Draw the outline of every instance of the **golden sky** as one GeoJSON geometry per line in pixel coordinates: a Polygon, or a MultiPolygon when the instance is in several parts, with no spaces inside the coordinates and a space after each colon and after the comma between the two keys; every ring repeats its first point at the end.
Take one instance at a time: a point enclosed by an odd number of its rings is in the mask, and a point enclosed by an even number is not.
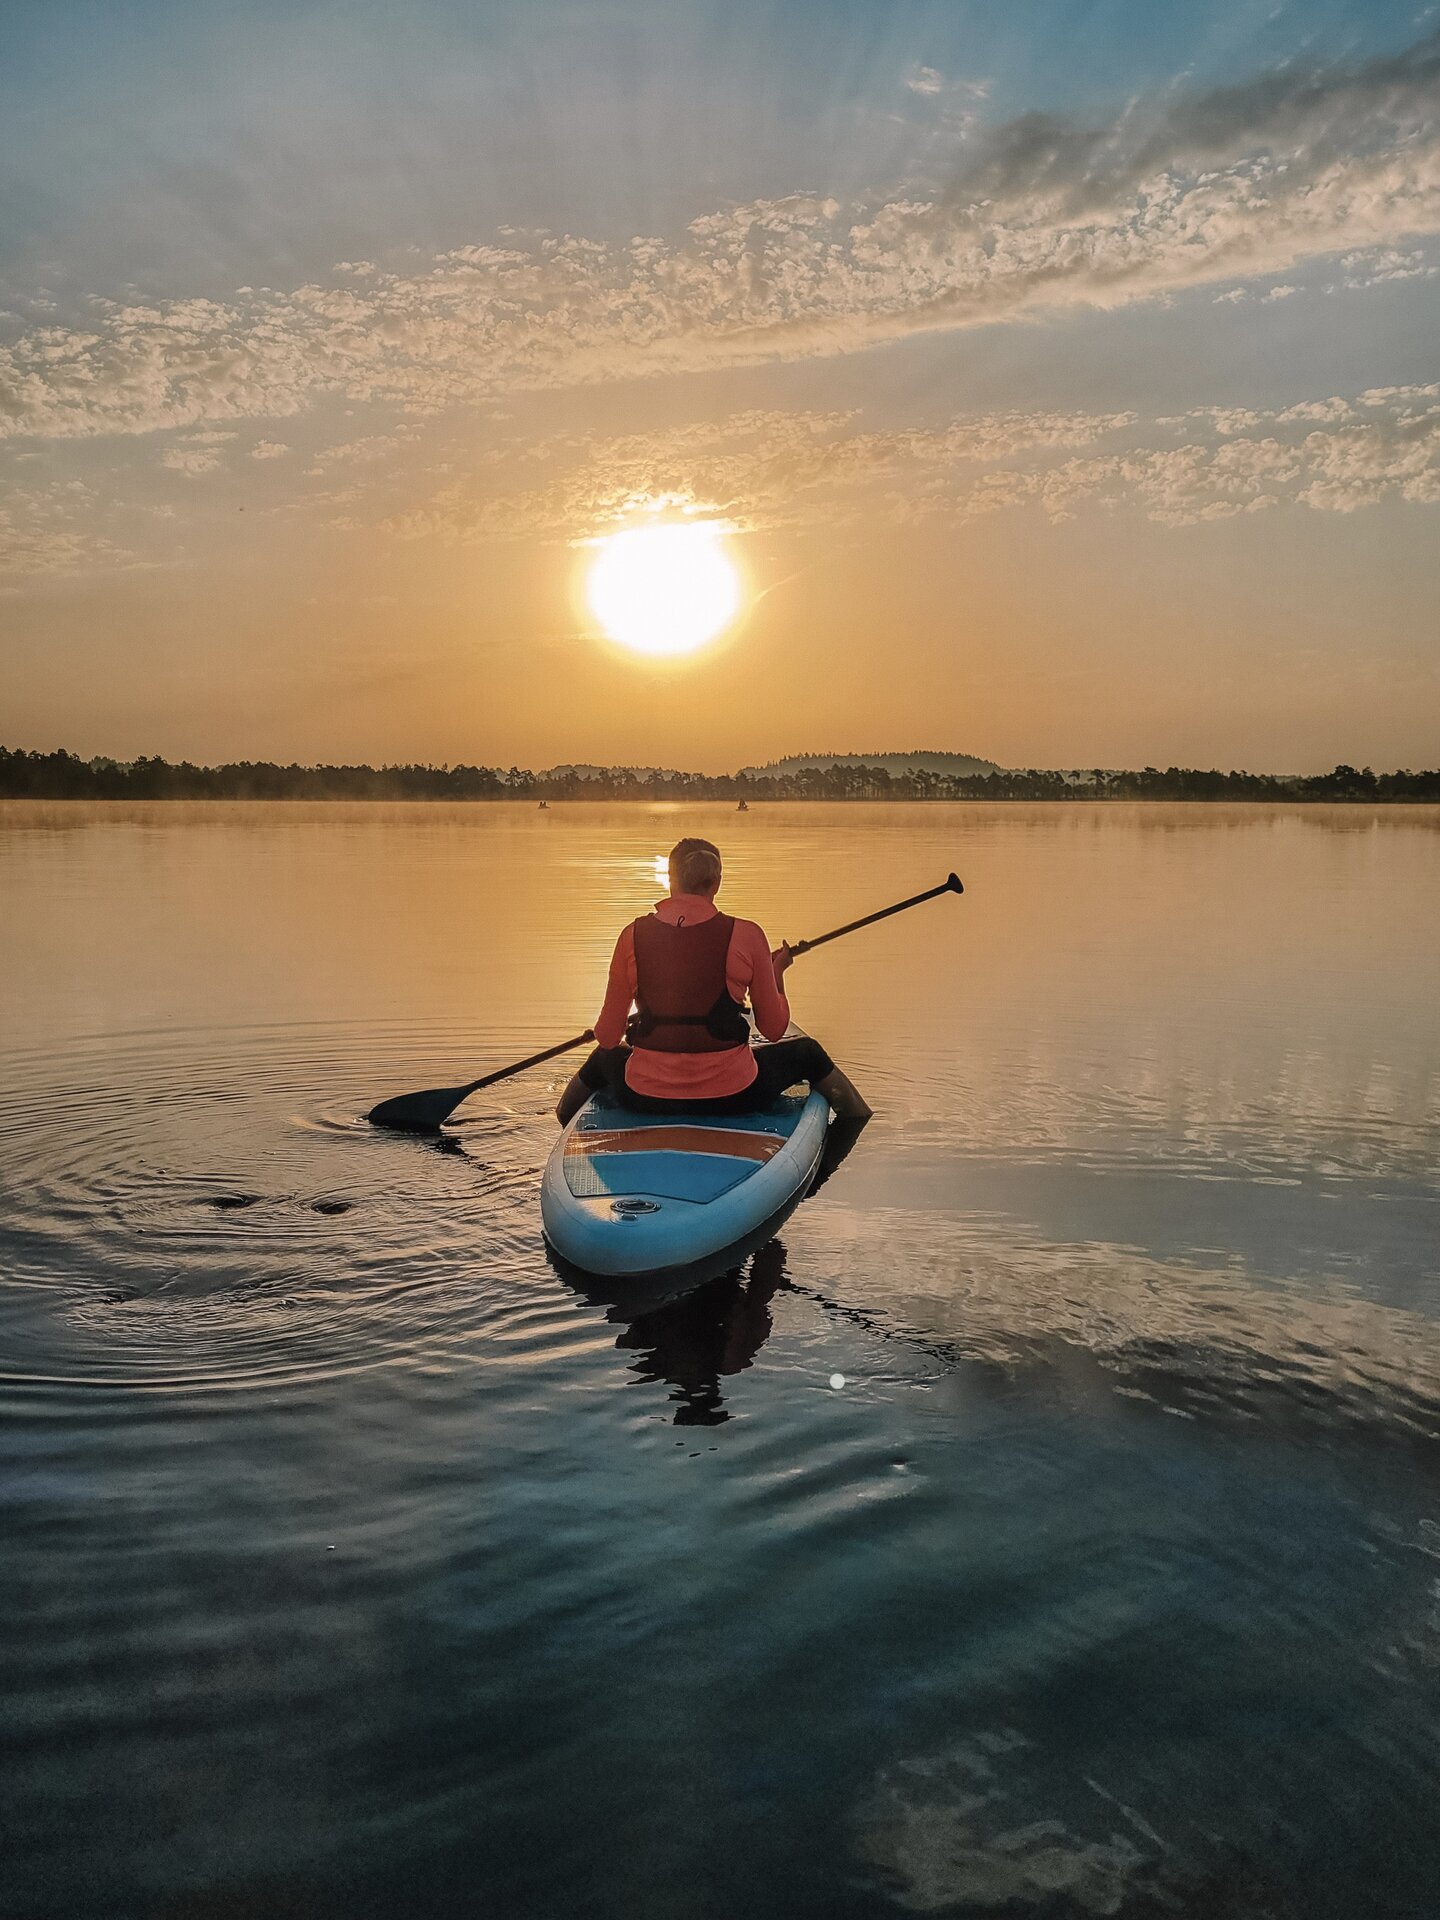
{"type": "Polygon", "coordinates": [[[89,753],[546,764],[574,759],[725,769],[795,751],[955,748],[1014,765],[1421,765],[1440,759],[1440,42],[1399,5],[1033,7],[820,5],[417,6],[369,11],[150,3],[132,9],[21,7],[0,87],[0,157],[14,186],[0,213],[0,742],[89,753]],[[661,517],[721,527],[741,580],[740,617],[683,660],[644,658],[605,639],[583,585],[607,535],[661,517]]]}

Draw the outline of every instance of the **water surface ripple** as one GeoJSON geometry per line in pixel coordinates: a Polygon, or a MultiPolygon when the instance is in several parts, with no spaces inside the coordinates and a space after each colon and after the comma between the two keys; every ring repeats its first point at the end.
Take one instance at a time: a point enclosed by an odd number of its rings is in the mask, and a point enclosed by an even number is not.
{"type": "Polygon", "coordinates": [[[72,807],[0,806],[0,1619],[7,1913],[151,1916],[824,1914],[1431,1916],[1440,1906],[1440,1027],[1434,990],[1440,823],[1426,810],[773,806],[738,819],[714,807],[72,807]],[[852,1158],[771,1244],[696,1289],[586,1282],[546,1257],[535,1202],[563,1062],[473,1100],[442,1143],[380,1135],[359,1118],[378,1096],[459,1079],[543,1046],[591,1018],[614,929],[656,896],[655,859],[684,831],[721,840],[731,905],[798,939],[959,869],[968,893],[807,957],[792,976],[797,1015],[845,1059],[881,1111],[852,1158]]]}

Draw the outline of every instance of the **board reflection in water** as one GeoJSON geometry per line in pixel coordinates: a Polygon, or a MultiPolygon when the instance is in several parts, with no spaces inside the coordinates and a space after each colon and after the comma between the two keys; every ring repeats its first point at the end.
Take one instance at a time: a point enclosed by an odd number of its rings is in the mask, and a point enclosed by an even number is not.
{"type": "Polygon", "coordinates": [[[723,1377],[737,1375],[749,1368],[773,1329],[772,1301],[786,1284],[784,1244],[772,1238],[743,1264],[710,1277],[691,1277],[649,1289],[662,1297],[645,1300],[640,1283],[597,1280],[567,1269],[569,1282],[621,1329],[615,1343],[618,1350],[636,1355],[629,1368],[639,1382],[670,1386],[676,1426],[718,1425],[730,1419],[721,1384],[723,1377]]]}

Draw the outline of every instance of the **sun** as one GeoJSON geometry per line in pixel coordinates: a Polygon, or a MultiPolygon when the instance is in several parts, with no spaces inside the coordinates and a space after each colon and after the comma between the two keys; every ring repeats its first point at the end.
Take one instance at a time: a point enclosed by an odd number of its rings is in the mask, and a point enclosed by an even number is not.
{"type": "Polygon", "coordinates": [[[627,529],[603,539],[587,580],[588,599],[594,615],[610,638],[635,652],[652,656],[688,655],[716,637],[735,617],[741,601],[740,578],[725,548],[722,528],[712,523],[665,523],[627,529]]]}

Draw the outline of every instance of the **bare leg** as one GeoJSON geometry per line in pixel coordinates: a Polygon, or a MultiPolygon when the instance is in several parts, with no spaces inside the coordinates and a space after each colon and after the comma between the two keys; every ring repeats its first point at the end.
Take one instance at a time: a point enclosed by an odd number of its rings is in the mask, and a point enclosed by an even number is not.
{"type": "Polygon", "coordinates": [[[593,1090],[576,1074],[569,1080],[558,1101],[555,1110],[556,1119],[563,1127],[572,1119],[591,1096],[593,1090]]]}
{"type": "Polygon", "coordinates": [[[837,1117],[867,1120],[873,1116],[872,1109],[844,1073],[838,1067],[814,1084],[814,1090],[821,1093],[837,1117]]]}

